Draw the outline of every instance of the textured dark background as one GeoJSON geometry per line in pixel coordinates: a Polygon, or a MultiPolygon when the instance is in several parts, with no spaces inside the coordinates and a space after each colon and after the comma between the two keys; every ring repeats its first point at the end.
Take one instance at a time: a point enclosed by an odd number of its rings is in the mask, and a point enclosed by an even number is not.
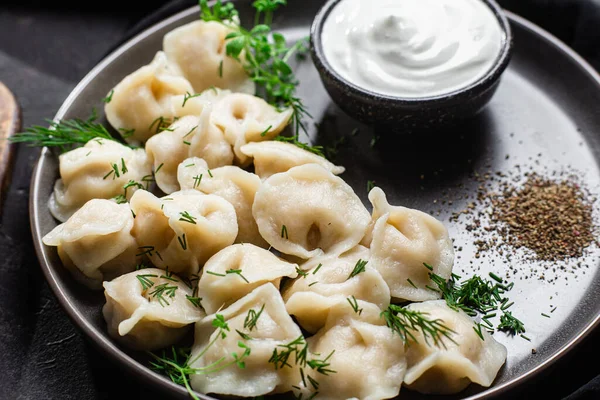
{"type": "MultiPolygon", "coordinates": [[[[162,398],[166,397],[128,375],[91,346],[63,312],[44,280],[34,254],[28,219],[28,194],[31,171],[38,154],[37,150],[23,147],[18,149],[12,181],[1,216],[0,235],[0,393],[0,399],[81,399],[162,398]]],[[[149,0],[137,4],[134,12],[123,9],[126,1],[79,2],[74,5],[63,1],[45,2],[4,0],[0,6],[0,79],[15,93],[22,108],[24,125],[39,124],[52,117],[73,87],[98,61],[125,38],[142,28],[194,3],[184,0],[170,2],[149,0]]],[[[600,0],[507,0],[499,2],[505,7],[544,27],[566,42],[600,70],[600,0]]],[[[600,334],[599,330],[541,376],[524,386],[518,398],[560,399],[572,395],[570,399],[600,399],[600,334]]]]}

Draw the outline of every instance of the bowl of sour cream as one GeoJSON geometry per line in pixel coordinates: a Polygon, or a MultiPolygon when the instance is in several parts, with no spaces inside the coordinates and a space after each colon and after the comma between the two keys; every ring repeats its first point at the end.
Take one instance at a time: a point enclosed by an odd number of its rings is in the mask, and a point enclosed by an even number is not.
{"type": "Polygon", "coordinates": [[[512,37],[509,23],[500,6],[492,0],[328,0],[316,15],[311,30],[311,54],[326,89],[335,103],[348,114],[366,123],[396,126],[401,129],[427,129],[439,127],[453,121],[470,117],[478,112],[490,101],[509,62],[512,48],[512,37]]]}

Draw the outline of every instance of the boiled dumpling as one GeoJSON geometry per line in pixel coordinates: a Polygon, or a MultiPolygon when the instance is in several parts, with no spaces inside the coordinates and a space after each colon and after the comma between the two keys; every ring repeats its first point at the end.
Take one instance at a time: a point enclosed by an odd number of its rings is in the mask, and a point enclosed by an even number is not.
{"type": "Polygon", "coordinates": [[[212,87],[247,93],[255,93],[255,83],[249,78],[241,62],[226,55],[226,36],[234,30],[217,22],[194,21],[173,30],[164,36],[163,48],[169,60],[175,64],[179,73],[188,79],[196,92],[201,92],[212,87]]]}
{"type": "Polygon", "coordinates": [[[309,375],[318,382],[318,388],[313,387],[308,378],[304,381],[297,380],[294,386],[301,389],[304,399],[318,392],[317,399],[338,400],[352,399],[375,400],[393,398],[399,394],[406,367],[404,344],[401,338],[390,330],[380,316],[381,310],[373,304],[359,301],[360,313],[355,312],[349,304],[340,303],[332,308],[324,328],[308,339],[309,351],[314,354],[319,354],[319,359],[326,359],[328,364],[325,368],[333,372],[322,374],[305,368],[305,374],[309,375]]]}
{"type": "Polygon", "coordinates": [[[185,159],[191,156],[201,157],[211,169],[231,164],[233,160],[233,153],[230,145],[225,140],[221,131],[210,123],[211,106],[209,105],[203,111],[201,117],[186,116],[178,120],[166,130],[152,137],[146,144],[146,149],[148,156],[153,162],[154,166],[156,183],[161,190],[168,194],[180,189],[177,177],[178,167],[185,159]]]}
{"type": "Polygon", "coordinates": [[[249,143],[241,147],[241,152],[247,156],[253,158],[255,172],[261,179],[265,179],[276,173],[285,172],[291,168],[296,166],[313,163],[318,164],[336,175],[342,174],[346,168],[334,165],[326,159],[316,154],[300,148],[294,144],[276,141],[266,141],[262,142],[249,143]]]}
{"type": "Polygon", "coordinates": [[[419,301],[435,299],[442,295],[438,292],[430,289],[425,286],[435,287],[428,276],[431,271],[445,279],[449,279],[452,272],[454,256],[453,245],[446,228],[442,223],[433,217],[420,211],[403,207],[389,205],[383,191],[379,188],[373,188],[369,194],[369,199],[373,205],[373,219],[372,240],[370,244],[371,254],[370,264],[377,269],[390,288],[392,297],[412,301],[419,301]],[[424,262],[433,267],[432,271],[425,267],[424,262]]]}
{"type": "Polygon", "coordinates": [[[324,252],[341,254],[358,244],[364,235],[370,220],[370,215],[352,188],[340,178],[316,164],[306,164],[272,176],[264,181],[256,194],[253,209],[253,213],[261,235],[271,245],[280,252],[306,259],[320,255],[324,252]]]}
{"type": "Polygon", "coordinates": [[[283,297],[286,303],[286,308],[290,314],[294,315],[301,326],[309,332],[315,332],[325,325],[330,309],[339,303],[347,303],[348,301],[361,300],[375,304],[382,310],[386,309],[390,302],[390,294],[388,286],[377,271],[369,265],[368,261],[370,256],[368,249],[360,245],[340,255],[326,255],[312,259],[299,267],[304,270],[306,275],[300,276],[283,291],[283,297]]]}
{"type": "Polygon", "coordinates": [[[173,96],[182,95],[186,93],[193,93],[193,89],[190,83],[183,77],[179,73],[167,59],[165,53],[158,52],[152,62],[127,76],[113,89],[111,99],[105,106],[105,113],[109,123],[123,135],[127,141],[134,143],[144,142],[160,130],[165,121],[172,121],[175,116],[171,101],[173,96]]]}
{"type": "Polygon", "coordinates": [[[147,184],[146,179],[152,177],[151,165],[143,149],[132,149],[112,140],[100,139],[92,139],[82,147],[74,149],[59,156],[59,170],[61,178],[56,181],[53,193],[49,201],[49,208],[54,217],[63,222],[88,201],[92,199],[109,199],[121,195],[128,199],[133,195],[134,191],[147,184]]]}
{"type": "Polygon", "coordinates": [[[247,397],[252,397],[281,392],[290,391],[289,383],[294,370],[290,368],[275,369],[273,364],[269,362],[275,349],[281,350],[281,346],[303,337],[301,331],[286,312],[280,293],[270,282],[255,289],[250,293],[217,314],[210,315],[195,325],[195,340],[191,355],[191,366],[195,368],[207,367],[212,364],[214,372],[190,375],[191,384],[194,389],[202,393],[211,393],[247,397]],[[238,344],[249,347],[250,354],[244,357],[245,369],[240,369],[231,354],[235,353],[240,359],[247,350],[238,344]],[[215,327],[219,316],[229,326],[226,332],[215,327]],[[225,332],[226,337],[218,336],[225,332]],[[220,370],[226,363],[228,366],[220,370]]]}
{"type": "Polygon", "coordinates": [[[196,274],[202,264],[219,251],[233,243],[238,232],[235,210],[231,204],[218,196],[203,194],[194,190],[182,190],[159,199],[148,191],[137,191],[130,201],[131,208],[136,215],[132,232],[140,248],[140,254],[146,254],[155,266],[186,275],[196,274]]]}
{"type": "Polygon", "coordinates": [[[247,94],[233,93],[223,98],[215,104],[211,120],[223,131],[228,142],[234,146],[234,151],[237,163],[243,166],[249,163],[250,159],[241,151],[241,147],[247,143],[269,140],[277,136],[288,124],[292,116],[292,109],[280,111],[261,98],[247,94]]]}
{"type": "Polygon", "coordinates": [[[134,221],[130,208],[127,204],[117,204],[113,201],[101,199],[91,199],[64,223],[56,227],[42,238],[43,243],[49,246],[57,246],[58,254],[63,264],[74,276],[78,280],[93,289],[101,289],[103,280],[110,280],[120,275],[134,270],[136,263],[137,244],[131,233],[134,221]]]}
{"type": "Polygon", "coordinates": [[[251,244],[235,244],[222,250],[210,258],[203,267],[203,271],[198,283],[198,296],[203,298],[203,306],[207,313],[211,314],[222,308],[226,307],[247,294],[257,287],[270,282],[278,288],[282,277],[296,278],[297,274],[296,270],[297,264],[288,263],[266,250],[251,244]]]}
{"type": "Polygon", "coordinates": [[[176,116],[181,117],[190,115],[193,116],[200,116],[203,112],[205,107],[209,105],[213,105],[220,100],[232,92],[228,90],[224,90],[213,87],[196,94],[187,93],[183,95],[173,96],[171,99],[173,109],[176,116]]]}
{"type": "Polygon", "coordinates": [[[185,160],[179,165],[178,174],[179,183],[182,189],[195,189],[207,194],[218,195],[231,203],[236,211],[239,232],[235,243],[251,243],[261,247],[268,247],[267,243],[258,232],[258,228],[252,214],[252,208],[257,190],[260,186],[261,182],[259,177],[238,167],[232,166],[227,166],[209,170],[204,160],[197,158],[190,158],[185,160]]]}
{"type": "Polygon", "coordinates": [[[104,284],[106,302],[102,310],[110,336],[131,348],[138,350],[154,350],[175,344],[186,334],[193,323],[200,320],[205,314],[200,306],[199,299],[193,296],[192,290],[177,276],[160,269],[146,268],[124,275],[104,284]]]}
{"type": "Polygon", "coordinates": [[[443,299],[419,303],[414,303],[407,306],[409,310],[427,313],[427,318],[431,320],[440,319],[447,328],[455,332],[450,336],[451,340],[442,337],[443,344],[434,345],[430,337],[427,343],[421,331],[412,332],[417,342],[410,341],[406,353],[408,368],[403,382],[410,388],[422,393],[433,394],[449,394],[456,393],[464,389],[472,382],[488,387],[492,384],[499,370],[506,360],[507,352],[506,347],[499,343],[484,329],[480,330],[483,340],[477,335],[474,322],[465,312],[452,310],[443,299]]]}

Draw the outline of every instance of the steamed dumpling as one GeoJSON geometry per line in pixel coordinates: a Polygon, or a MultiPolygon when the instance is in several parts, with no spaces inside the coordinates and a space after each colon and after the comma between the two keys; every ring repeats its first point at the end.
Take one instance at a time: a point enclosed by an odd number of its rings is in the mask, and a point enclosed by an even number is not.
{"type": "Polygon", "coordinates": [[[259,177],[238,167],[232,166],[226,166],[210,170],[204,160],[197,158],[190,158],[185,160],[179,165],[178,174],[179,183],[182,189],[195,189],[207,194],[212,194],[222,197],[233,205],[236,212],[239,231],[235,243],[250,243],[262,247],[268,247],[267,243],[261,236],[252,214],[252,208],[257,190],[262,182],[259,177]]]}
{"type": "Polygon", "coordinates": [[[178,166],[186,159],[191,156],[195,156],[203,158],[210,168],[214,168],[231,164],[233,160],[233,151],[220,130],[210,123],[211,106],[207,105],[203,111],[201,117],[186,116],[176,121],[166,130],[150,138],[146,144],[146,151],[154,166],[156,183],[161,190],[168,194],[179,190],[180,186],[177,177],[178,166]]]}
{"type": "Polygon", "coordinates": [[[270,283],[266,283],[215,315],[210,315],[195,325],[195,340],[191,355],[192,367],[201,368],[222,360],[214,366],[215,373],[190,375],[192,388],[207,395],[211,393],[245,397],[252,397],[290,391],[289,383],[294,370],[290,368],[275,369],[273,364],[269,362],[275,349],[280,350],[282,346],[302,337],[301,330],[287,313],[279,291],[270,283]],[[229,327],[225,338],[219,336],[222,331],[216,329],[213,322],[220,315],[229,327]],[[240,358],[246,351],[239,343],[250,348],[250,355],[244,358],[245,368],[241,369],[234,363],[233,352],[240,358]],[[224,364],[232,364],[222,369],[217,369],[224,364]],[[246,339],[241,335],[246,335],[252,339],[246,339]],[[214,341],[213,345],[207,346],[214,341]]]}
{"type": "Polygon", "coordinates": [[[194,190],[182,190],[159,199],[148,191],[139,191],[131,198],[130,205],[136,216],[132,233],[140,248],[140,254],[146,254],[154,265],[184,275],[196,274],[202,264],[219,251],[233,243],[238,232],[235,210],[231,204],[218,196],[203,194],[194,190]]]}
{"type": "Polygon", "coordinates": [[[280,252],[305,259],[320,255],[324,252],[340,254],[357,245],[365,234],[371,218],[361,201],[348,184],[319,165],[313,164],[306,164],[272,176],[263,181],[255,197],[253,213],[261,235],[268,243],[280,252]]]}
{"type": "Polygon", "coordinates": [[[373,188],[369,194],[369,199],[373,205],[373,219],[372,240],[370,244],[371,254],[370,260],[372,267],[378,270],[390,288],[392,297],[412,301],[421,301],[439,298],[441,294],[425,286],[435,287],[429,277],[430,270],[424,266],[424,262],[433,267],[433,272],[445,279],[449,279],[452,272],[454,257],[453,245],[446,228],[440,221],[429,215],[420,211],[403,207],[389,205],[383,191],[379,188],[373,188]]]}
{"type": "Polygon", "coordinates": [[[259,142],[272,139],[278,135],[288,124],[292,116],[292,109],[280,111],[261,98],[247,94],[233,93],[223,98],[215,104],[211,120],[224,132],[226,140],[234,147],[236,162],[242,166],[249,164],[250,160],[241,150],[242,145],[252,142],[259,142]]]}
{"type": "Polygon", "coordinates": [[[103,280],[110,280],[120,275],[134,270],[136,263],[137,244],[131,233],[134,221],[130,208],[127,204],[117,204],[113,201],[100,199],[93,199],[88,202],[68,219],[65,223],[59,225],[43,237],[42,242],[48,246],[57,246],[58,254],[63,264],[74,276],[78,280],[93,289],[101,289],[103,280]]]}
{"type": "Polygon", "coordinates": [[[307,164],[316,164],[320,165],[329,171],[336,175],[342,174],[346,168],[334,165],[326,159],[320,156],[300,148],[294,144],[276,141],[259,142],[249,143],[241,147],[241,152],[247,156],[253,158],[255,172],[261,179],[265,179],[276,173],[284,172],[296,166],[307,164]]]}
{"type": "Polygon", "coordinates": [[[181,95],[194,92],[192,86],[174,67],[167,59],[165,53],[159,51],[151,63],[142,67],[126,77],[113,89],[111,101],[105,105],[105,111],[106,117],[111,125],[122,134],[127,133],[125,140],[134,143],[144,142],[159,130],[158,119],[162,117],[164,121],[172,121],[175,116],[171,101],[173,96],[181,95]]]}
{"type": "Polygon", "coordinates": [[[306,276],[300,276],[283,291],[283,297],[286,302],[286,308],[290,314],[295,316],[299,324],[309,332],[315,332],[325,325],[330,310],[338,303],[348,304],[348,299],[354,298],[375,304],[382,310],[386,309],[390,302],[390,293],[387,285],[380,275],[368,262],[370,255],[368,249],[360,245],[340,255],[327,255],[312,259],[299,267],[305,271],[306,276]],[[364,264],[364,271],[356,274],[351,279],[350,277],[356,267],[364,264]]]}
{"type": "Polygon", "coordinates": [[[104,284],[106,302],[102,310],[110,336],[129,347],[138,350],[154,350],[175,344],[186,334],[193,323],[200,320],[205,314],[196,300],[192,295],[192,290],[177,276],[156,268],[147,268],[126,274],[104,284]]]}
{"type": "Polygon", "coordinates": [[[481,329],[483,341],[474,330],[475,326],[473,320],[463,311],[456,311],[448,307],[444,300],[436,300],[410,304],[406,308],[413,311],[427,313],[427,318],[433,320],[438,319],[442,321],[445,326],[456,333],[450,335],[452,339],[442,338],[443,345],[435,346],[430,338],[428,344],[420,331],[413,332],[417,342],[410,341],[406,351],[408,366],[404,381],[408,388],[427,394],[451,394],[459,392],[468,386],[472,382],[488,387],[492,384],[499,370],[506,360],[507,352],[506,348],[495,340],[485,329],[481,329]]]}
{"type": "Polygon", "coordinates": [[[222,250],[210,258],[203,267],[203,272],[198,282],[198,295],[203,298],[203,306],[207,313],[211,314],[222,308],[226,307],[249,293],[257,287],[269,282],[278,288],[282,277],[296,278],[297,274],[296,270],[297,264],[288,263],[266,250],[251,244],[235,244],[222,250]],[[235,271],[240,273],[231,273],[235,271]]]}
{"type": "Polygon", "coordinates": [[[152,177],[151,165],[143,149],[132,149],[115,141],[103,139],[92,139],[83,146],[60,155],[59,160],[60,179],[56,181],[53,193],[49,201],[49,208],[54,217],[63,223],[76,211],[91,199],[109,199],[121,195],[130,198],[139,187],[145,184],[144,177],[152,177]],[[133,180],[134,185],[127,185],[133,180]],[[126,190],[123,186],[130,186],[126,190]]]}
{"type": "Polygon", "coordinates": [[[194,21],[171,31],[164,36],[163,48],[169,60],[175,65],[178,72],[190,82],[196,92],[201,92],[212,87],[231,90],[236,92],[255,93],[255,83],[249,78],[242,64],[238,61],[226,55],[226,36],[234,30],[217,22],[194,21]]]}
{"type": "Polygon", "coordinates": [[[362,311],[358,315],[349,304],[339,303],[331,309],[325,327],[307,340],[310,353],[317,354],[321,360],[326,359],[329,364],[326,368],[336,372],[325,375],[306,369],[305,373],[310,374],[318,383],[318,390],[307,381],[305,386],[303,380],[297,380],[294,386],[301,388],[305,399],[318,391],[317,399],[332,400],[359,399],[372,400],[395,398],[399,394],[406,367],[404,344],[401,338],[390,330],[380,316],[381,309],[372,304],[358,301],[362,311]]]}

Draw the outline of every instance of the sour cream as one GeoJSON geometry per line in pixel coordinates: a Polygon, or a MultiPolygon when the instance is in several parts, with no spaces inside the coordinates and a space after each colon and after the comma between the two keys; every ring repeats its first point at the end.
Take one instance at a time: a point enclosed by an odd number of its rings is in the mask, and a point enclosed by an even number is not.
{"type": "Polygon", "coordinates": [[[485,75],[493,66],[500,53],[504,35],[499,22],[489,7],[482,0],[341,0],[330,13],[323,26],[322,35],[323,50],[328,63],[344,78],[357,86],[377,93],[400,97],[418,98],[446,94],[470,85],[485,75]]]}

